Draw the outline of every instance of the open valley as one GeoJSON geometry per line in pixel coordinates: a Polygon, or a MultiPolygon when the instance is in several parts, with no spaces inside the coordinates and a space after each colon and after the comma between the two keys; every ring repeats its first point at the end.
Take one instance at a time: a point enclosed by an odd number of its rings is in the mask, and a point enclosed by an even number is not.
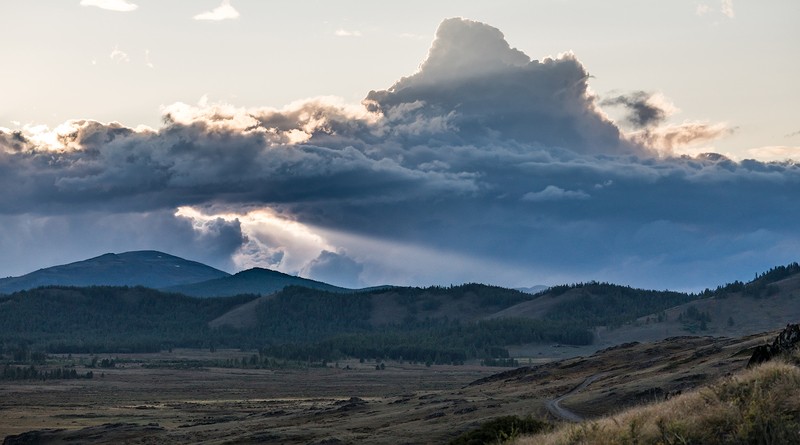
{"type": "Polygon", "coordinates": [[[613,413],[627,407],[663,400],[668,396],[705,385],[744,368],[753,346],[764,343],[771,335],[759,335],[736,339],[701,337],[679,337],[653,343],[623,345],[590,355],[514,369],[470,365],[452,366],[385,362],[383,371],[374,364],[351,360],[323,367],[272,370],[208,367],[180,369],[180,365],[226,356],[248,358],[246,353],[224,350],[218,352],[179,350],[170,353],[114,356],[120,365],[96,371],[93,379],[5,382],[0,388],[0,436],[25,433],[42,443],[353,443],[445,443],[489,420],[508,415],[546,419],[553,424],[566,421],[552,411],[552,401],[580,417],[593,417],[613,413]]]}

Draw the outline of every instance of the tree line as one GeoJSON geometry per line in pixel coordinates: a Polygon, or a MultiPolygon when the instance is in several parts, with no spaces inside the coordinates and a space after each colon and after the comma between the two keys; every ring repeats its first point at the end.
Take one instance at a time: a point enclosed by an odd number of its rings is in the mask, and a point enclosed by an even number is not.
{"type": "Polygon", "coordinates": [[[605,283],[592,282],[557,286],[536,295],[528,295],[514,290],[476,284],[445,287],[380,289],[361,293],[335,293],[299,287],[289,287],[256,305],[255,324],[240,328],[225,327],[211,328],[208,323],[234,308],[260,297],[252,295],[218,298],[197,298],[140,287],[76,287],[50,286],[0,297],[0,360],[11,360],[18,363],[40,363],[45,353],[125,353],[154,352],[176,347],[213,349],[222,347],[257,350],[276,359],[309,361],[336,360],[346,357],[416,361],[423,363],[458,363],[472,359],[508,359],[507,345],[529,343],[591,344],[596,326],[616,327],[645,315],[657,313],[698,298],[749,289],[758,294],[768,294],[775,281],[800,272],[800,265],[793,263],[771,269],[747,284],[736,282],[697,295],[677,292],[644,290],[605,283]],[[514,318],[483,320],[479,318],[522,302],[550,298],[558,299],[539,319],[514,318]],[[388,294],[405,315],[391,323],[377,325],[371,320],[377,304],[384,304],[388,294]],[[461,308],[476,321],[447,317],[454,308],[461,308]]]}

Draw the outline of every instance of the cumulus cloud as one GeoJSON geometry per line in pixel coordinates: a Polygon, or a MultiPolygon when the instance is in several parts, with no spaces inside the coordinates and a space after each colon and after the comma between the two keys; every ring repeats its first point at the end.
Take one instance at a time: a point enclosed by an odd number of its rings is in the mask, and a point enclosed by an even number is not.
{"type": "Polygon", "coordinates": [[[452,131],[451,139],[459,143],[482,143],[502,139],[587,153],[641,153],[640,148],[627,143],[620,135],[619,129],[595,110],[595,98],[589,93],[588,84],[589,73],[572,53],[567,53],[540,61],[534,60],[508,44],[500,30],[482,23],[457,18],[445,20],[440,26],[428,55],[417,73],[402,79],[386,90],[370,92],[365,101],[370,110],[388,115],[399,110],[406,110],[416,104],[423,105],[408,113],[403,113],[405,118],[444,119],[452,131]]]}
{"type": "Polygon", "coordinates": [[[606,98],[599,102],[601,106],[621,106],[627,108],[629,115],[625,118],[629,124],[636,128],[641,128],[650,127],[662,123],[668,117],[677,111],[674,105],[661,94],[657,93],[653,94],[642,91],[637,91],[629,93],[606,98]]]}
{"type": "Polygon", "coordinates": [[[103,9],[112,11],[123,12],[130,12],[136,10],[139,6],[126,0],[81,0],[80,5],[83,6],[94,6],[103,9]]]}
{"type": "MultiPolygon", "coordinates": [[[[648,95],[624,98],[644,127],[627,136],[598,109],[600,100],[589,92],[587,70],[572,53],[536,61],[509,45],[498,29],[462,18],[443,21],[429,53],[419,70],[384,90],[369,92],[363,104],[352,105],[328,98],[305,99],[282,108],[244,108],[205,99],[194,105],[179,103],[164,107],[161,128],[136,127],[77,118],[52,129],[34,125],[0,132],[0,249],[18,264],[33,265],[38,257],[60,262],[67,252],[97,253],[145,248],[158,249],[235,269],[256,266],[361,284],[447,284],[478,279],[516,286],[598,279],[660,288],[714,286],[796,258],[800,166],[792,162],[735,161],[714,153],[681,157],[681,150],[705,144],[731,132],[726,124],[698,123],[664,124],[665,106],[648,95]]],[[[0,260],[0,267],[16,271],[10,260],[0,260]]]]}
{"type": "Polygon", "coordinates": [[[735,131],[725,123],[691,122],[685,122],[681,124],[671,124],[630,133],[629,137],[635,141],[664,153],[670,154],[683,148],[698,144],[704,144],[731,134],[735,131]]]}
{"type": "Polygon", "coordinates": [[[706,3],[698,3],[695,9],[695,14],[699,16],[704,16],[718,11],[722,15],[729,19],[733,19],[735,17],[735,13],[732,0],[720,0],[719,8],[718,10],[714,7],[711,6],[706,3]]]}
{"type": "Polygon", "coordinates": [[[23,134],[21,130],[12,130],[0,128],[0,150],[1,150],[7,153],[11,153],[20,152],[30,146],[30,142],[23,134]]]}
{"type": "Polygon", "coordinates": [[[522,196],[523,201],[537,202],[550,201],[555,201],[569,199],[588,199],[590,196],[586,193],[580,190],[575,191],[569,190],[565,190],[559,187],[553,185],[549,185],[541,191],[535,192],[529,192],[522,196]]]}
{"type": "Polygon", "coordinates": [[[115,62],[120,63],[124,62],[127,63],[131,61],[128,54],[118,48],[118,46],[115,46],[109,55],[109,58],[115,62]]]}
{"type": "Polygon", "coordinates": [[[224,20],[235,19],[240,16],[239,12],[230,4],[230,0],[223,0],[220,5],[212,10],[197,14],[193,17],[195,20],[210,21],[220,21],[224,20]]]}
{"type": "Polygon", "coordinates": [[[684,122],[680,124],[667,124],[666,119],[679,111],[672,102],[661,93],[650,93],[643,91],[634,91],[629,93],[610,96],[599,101],[599,105],[607,107],[622,107],[628,112],[624,120],[634,130],[624,134],[626,138],[663,155],[695,153],[703,152],[707,147],[697,149],[702,145],[731,134],[734,130],[725,123],[693,122],[684,122]]]}
{"type": "Polygon", "coordinates": [[[317,258],[308,263],[303,272],[303,274],[313,279],[349,288],[356,288],[361,286],[359,277],[363,270],[363,265],[348,256],[343,252],[335,252],[323,250],[317,258]]]}
{"type": "Polygon", "coordinates": [[[735,13],[733,7],[733,1],[731,0],[721,0],[721,10],[722,14],[729,18],[733,18],[735,17],[735,13]]]}

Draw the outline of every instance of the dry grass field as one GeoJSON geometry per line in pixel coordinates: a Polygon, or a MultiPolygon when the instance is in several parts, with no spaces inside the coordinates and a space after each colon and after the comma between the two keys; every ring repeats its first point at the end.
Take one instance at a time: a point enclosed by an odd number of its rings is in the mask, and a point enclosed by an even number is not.
{"type": "Polygon", "coordinates": [[[457,396],[460,388],[475,380],[503,369],[474,366],[431,366],[389,363],[384,370],[375,370],[375,363],[341,362],[338,367],[276,370],[223,368],[174,369],[144,367],[167,360],[171,362],[247,355],[235,352],[176,351],[172,354],[116,355],[124,363],[112,369],[95,369],[93,380],[1,382],[0,387],[0,437],[36,430],[66,430],[41,432],[39,441],[65,443],[106,443],[110,442],[153,443],[327,443],[397,443],[397,438],[408,438],[410,443],[439,442],[452,433],[451,414],[466,424],[502,408],[487,395],[457,396]]]}
{"type": "Polygon", "coordinates": [[[615,413],[630,407],[665,399],[668,395],[691,390],[742,370],[749,356],[748,348],[766,341],[769,334],[734,339],[703,337],[680,337],[654,343],[631,344],[584,356],[516,369],[491,368],[476,366],[426,366],[387,362],[385,370],[375,370],[375,363],[339,362],[338,367],[265,370],[209,367],[182,369],[143,366],[247,355],[237,351],[176,351],[172,353],[120,356],[120,367],[96,371],[92,380],[5,382],[0,387],[0,437],[37,430],[38,443],[265,443],[330,444],[339,443],[412,444],[443,443],[490,420],[505,415],[531,416],[555,423],[562,422],[547,410],[553,400],[569,393],[558,404],[581,417],[591,418],[615,413]],[[591,383],[572,391],[591,377],[591,383]]]}

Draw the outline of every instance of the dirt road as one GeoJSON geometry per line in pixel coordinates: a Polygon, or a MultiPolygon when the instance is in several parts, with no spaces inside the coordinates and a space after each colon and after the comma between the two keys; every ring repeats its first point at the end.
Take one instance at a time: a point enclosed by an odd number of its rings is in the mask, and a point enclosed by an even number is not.
{"type": "Polygon", "coordinates": [[[555,416],[564,420],[575,422],[579,422],[585,419],[583,417],[561,406],[560,404],[565,398],[582,390],[595,381],[605,376],[607,373],[599,373],[586,378],[583,382],[568,392],[555,399],[550,400],[546,403],[546,407],[549,412],[555,416]]]}

